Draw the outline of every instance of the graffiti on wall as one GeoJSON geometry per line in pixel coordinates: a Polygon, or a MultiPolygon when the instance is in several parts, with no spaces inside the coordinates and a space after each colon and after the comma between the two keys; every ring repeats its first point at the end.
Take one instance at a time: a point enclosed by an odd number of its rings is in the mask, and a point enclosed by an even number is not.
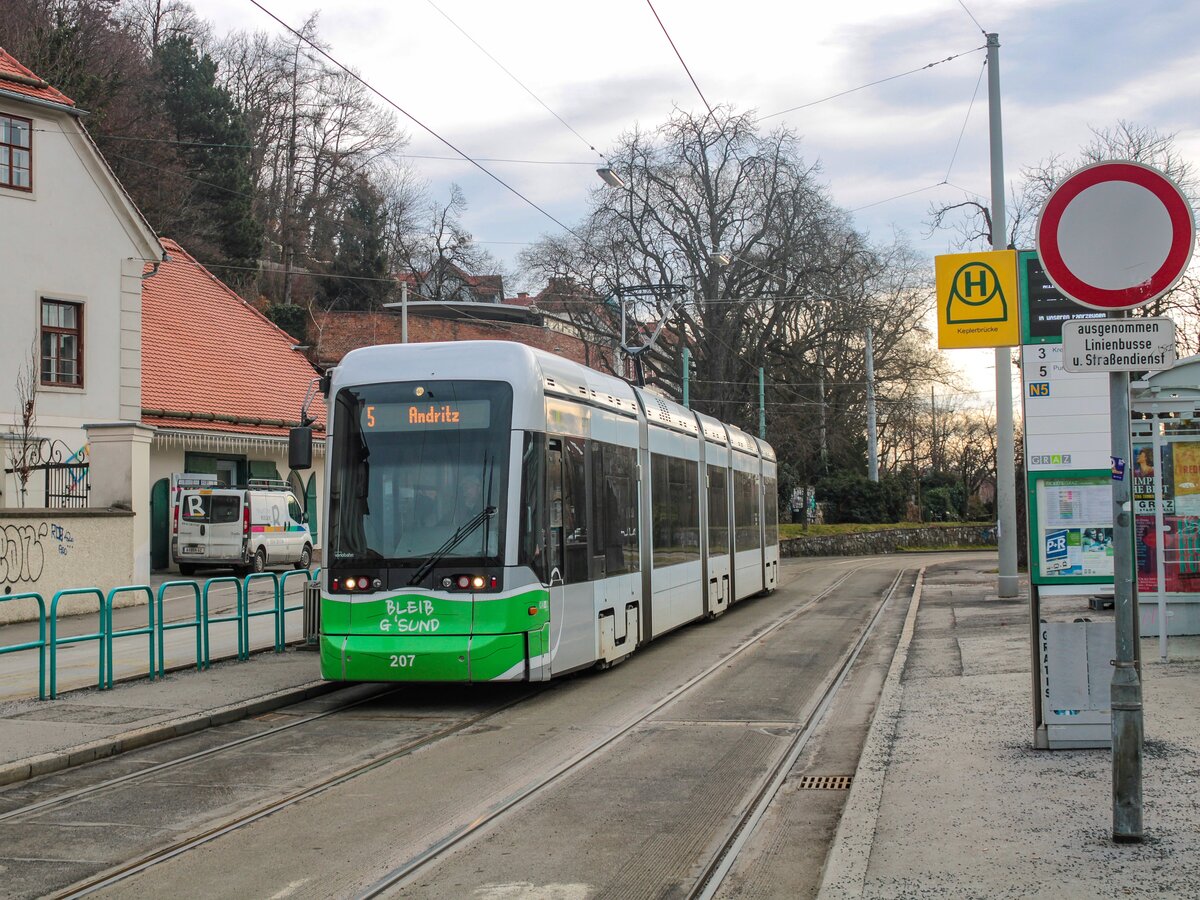
{"type": "Polygon", "coordinates": [[[42,576],[45,563],[45,550],[41,541],[50,535],[51,525],[44,523],[25,525],[8,525],[0,526],[0,583],[37,582],[42,576]]]}
{"type": "Polygon", "coordinates": [[[67,556],[74,543],[74,539],[71,533],[62,526],[54,523],[50,524],[50,535],[57,543],[57,551],[60,556],[67,556]]]}

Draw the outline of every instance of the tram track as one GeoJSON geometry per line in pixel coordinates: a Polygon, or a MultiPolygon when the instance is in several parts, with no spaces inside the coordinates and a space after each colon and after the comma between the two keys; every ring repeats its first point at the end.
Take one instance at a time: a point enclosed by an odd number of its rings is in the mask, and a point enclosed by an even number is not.
{"type": "MultiPolygon", "coordinates": [[[[541,778],[484,810],[469,823],[431,845],[393,869],[356,896],[359,900],[379,897],[406,886],[429,866],[439,861],[449,852],[469,840],[530,799],[576,772],[587,763],[617,743],[694,688],[727,666],[730,662],[830,596],[859,570],[847,571],[816,596],[754,633],[711,665],[676,688],[660,700],[620,725],[611,733],[595,741],[541,778]]],[[[853,649],[853,659],[857,654],[882,610],[907,570],[901,570],[896,576],[867,627],[853,649]]],[[[825,692],[829,701],[853,663],[851,659],[839,667],[839,675],[825,692]]],[[[808,735],[812,725],[824,712],[828,701],[824,697],[801,733],[808,735]]]]}
{"type": "MultiPolygon", "coordinates": [[[[801,728],[795,735],[786,751],[772,768],[764,782],[742,814],[688,896],[697,900],[711,900],[716,897],[726,877],[734,866],[741,851],[754,833],[810,740],[820,726],[887,607],[908,570],[902,569],[898,573],[872,617],[856,641],[841,659],[826,689],[801,728]]],[[[918,572],[914,592],[919,591],[924,572],[923,566],[918,572]]]]}
{"type": "Polygon", "coordinates": [[[162,772],[278,735],[283,732],[298,728],[394,694],[400,691],[400,687],[392,686],[373,692],[367,696],[257,733],[239,738],[174,759],[155,764],[148,768],[106,780],[0,813],[0,823],[23,817],[139,780],[145,780],[162,772]]]}
{"type": "MultiPolygon", "coordinates": [[[[57,900],[86,896],[120,883],[152,867],[198,848],[286,808],[478,725],[492,717],[530,699],[543,691],[544,687],[533,689],[528,693],[405,743],[399,747],[347,768],[331,776],[280,797],[123,864],[106,870],[98,876],[76,883],[65,890],[49,895],[57,900]]],[[[354,707],[403,691],[409,684],[384,690],[335,710],[331,710],[270,730],[274,734],[344,712],[354,707]]],[[[191,755],[176,762],[190,761],[241,746],[248,741],[269,734],[266,732],[191,755]]],[[[143,773],[136,773],[106,782],[105,786],[127,783],[143,773]]],[[[159,769],[171,767],[176,760],[161,765],[159,769]]],[[[85,789],[77,793],[81,795],[91,792],[85,789]]],[[[51,800],[45,806],[61,801],[51,800]]]]}
{"type": "MultiPolygon", "coordinates": [[[[322,793],[483,723],[488,719],[565,682],[556,682],[416,738],[401,746],[212,825],[49,895],[57,897],[82,897],[110,888],[143,872],[322,793]]],[[[859,566],[840,575],[820,593],[764,625],[730,651],[609,736],[595,742],[549,774],[473,817],[471,821],[431,844],[371,886],[361,896],[376,897],[400,885],[521,803],[570,774],[695,686],[726,666],[729,662],[836,592],[848,579],[864,567],[859,566]]],[[[328,710],[180,758],[1,814],[0,822],[9,821],[101,791],[126,785],[157,772],[225,752],[285,731],[301,727],[412,687],[407,685],[385,689],[336,708],[328,710]]],[[[791,584],[819,566],[804,567],[785,583],[791,584]]]]}

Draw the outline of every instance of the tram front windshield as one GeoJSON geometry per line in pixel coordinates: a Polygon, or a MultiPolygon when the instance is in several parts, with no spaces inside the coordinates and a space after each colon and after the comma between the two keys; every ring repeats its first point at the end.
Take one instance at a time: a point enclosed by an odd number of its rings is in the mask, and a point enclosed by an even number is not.
{"type": "Polygon", "coordinates": [[[488,506],[496,509],[442,557],[445,562],[502,565],[512,394],[511,386],[498,381],[430,381],[355,386],[337,392],[331,452],[329,543],[331,566],[391,564],[418,567],[488,506]]]}

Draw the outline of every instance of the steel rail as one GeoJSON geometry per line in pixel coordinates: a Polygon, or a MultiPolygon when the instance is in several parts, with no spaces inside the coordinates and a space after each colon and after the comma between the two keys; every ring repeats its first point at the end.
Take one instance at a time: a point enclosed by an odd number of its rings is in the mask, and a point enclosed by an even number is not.
{"type": "MultiPolygon", "coordinates": [[[[771,770],[746,810],[737,820],[726,839],[688,895],[696,900],[710,900],[714,898],[745,845],[753,834],[813,735],[823,722],[838,692],[844,683],[908,569],[902,569],[887,591],[882,601],[855,643],[843,656],[819,701],[806,718],[803,728],[796,734],[787,750],[771,770]]],[[[919,589],[924,573],[924,566],[918,572],[915,591],[919,589]]]]}
{"type": "Polygon", "coordinates": [[[762,641],[766,637],[812,608],[835,591],[860,568],[845,573],[819,594],[751,636],[711,665],[678,687],[652,706],[628,720],[611,734],[595,741],[542,778],[524,787],[489,807],[469,822],[393,869],[358,895],[359,900],[378,897],[391,889],[399,887],[432,862],[526,800],[570,774],[587,761],[610,747],[638,726],[721,669],[731,660],[762,641]]]}
{"type": "MultiPolygon", "coordinates": [[[[67,900],[88,895],[121,882],[158,864],[183,854],[272,814],[433,744],[476,725],[497,714],[539,695],[548,688],[543,687],[477,714],[453,725],[434,731],[393,750],[351,767],[310,786],[284,796],[218,825],[151,852],[138,859],[107,870],[99,875],[79,882],[51,896],[56,900],[67,900]]],[[[373,699],[393,691],[385,691],[368,699],[373,699]]]]}
{"type": "MultiPolygon", "coordinates": [[[[396,692],[401,687],[389,687],[378,690],[363,698],[271,728],[255,734],[246,736],[172,760],[156,764],[141,770],[61,794],[5,812],[0,813],[0,822],[10,820],[133,781],[182,765],[220,753],[345,711],[396,692]]],[[[62,775],[61,771],[50,774],[62,775]]]]}
{"type": "MultiPolygon", "coordinates": [[[[351,767],[326,779],[124,864],[109,869],[99,875],[76,883],[52,896],[58,900],[85,896],[119,883],[156,865],[174,858],[279,811],[456,734],[535,696],[560,683],[552,683],[451,726],[426,735],[387,753],[351,767]]],[[[599,752],[692,687],[711,675],[733,658],[829,596],[863,565],[837,578],[830,586],[807,602],[776,620],[699,674],[669,694],[652,709],[638,717],[609,738],[586,750],[542,780],[484,812],[465,827],[431,846],[377,883],[362,896],[377,896],[369,892],[382,884],[380,890],[393,886],[518,803],[567,774],[568,770],[599,752]]],[[[137,773],[110,780],[102,786],[116,785],[187,760],[208,755],[345,710],[349,705],[208,750],[137,773]]],[[[815,563],[797,572],[779,586],[790,585],[805,573],[821,566],[815,563]]],[[[387,695],[409,685],[401,685],[357,701],[355,705],[387,695]]],[[[36,807],[31,805],[0,816],[0,821],[36,807]]],[[[90,789],[82,789],[71,796],[81,795],[90,789]]]]}

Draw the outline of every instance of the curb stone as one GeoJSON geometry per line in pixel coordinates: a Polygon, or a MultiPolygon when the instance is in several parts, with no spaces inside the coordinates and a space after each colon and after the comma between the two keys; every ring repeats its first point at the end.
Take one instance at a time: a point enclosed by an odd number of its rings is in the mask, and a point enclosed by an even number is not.
{"type": "Polygon", "coordinates": [[[901,679],[914,633],[925,571],[922,567],[919,574],[897,647],[884,684],[834,840],[826,859],[817,900],[847,900],[864,897],[867,871],[876,830],[884,785],[899,717],[904,688],[901,679]]]}
{"type": "Polygon", "coordinates": [[[213,727],[227,724],[332,692],[344,686],[336,682],[315,681],[289,688],[206,712],[147,726],[84,744],[0,765],[0,785],[7,785],[67,769],[213,727]]]}

